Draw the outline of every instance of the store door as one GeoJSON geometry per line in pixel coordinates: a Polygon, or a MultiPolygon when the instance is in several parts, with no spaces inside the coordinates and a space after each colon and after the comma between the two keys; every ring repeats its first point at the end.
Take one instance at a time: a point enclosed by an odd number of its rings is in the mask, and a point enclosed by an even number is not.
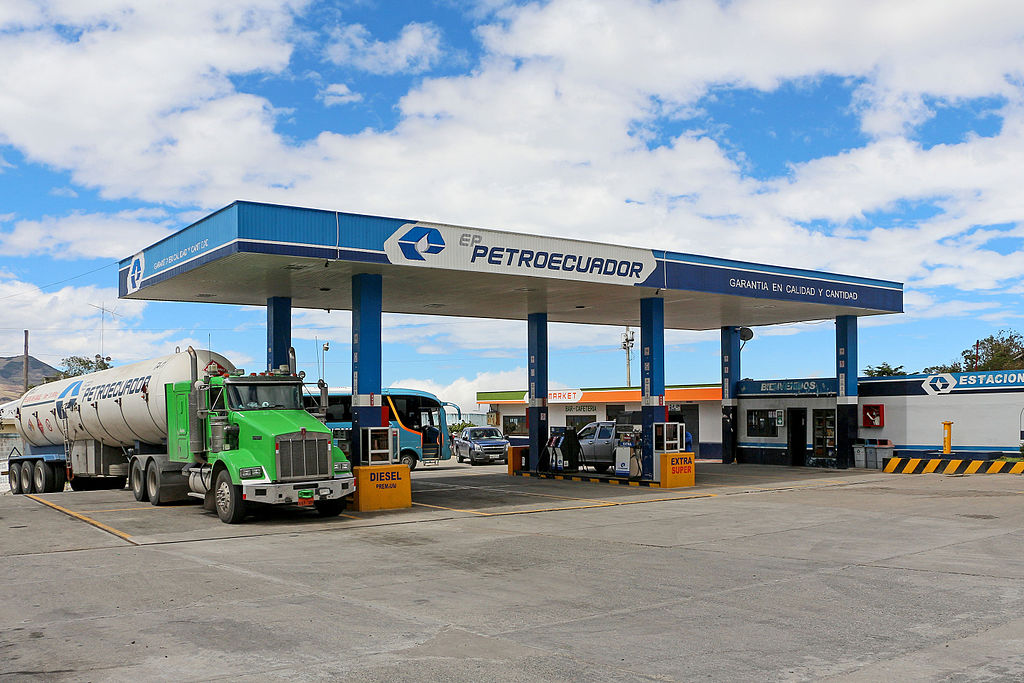
{"type": "Polygon", "coordinates": [[[787,408],[787,449],[790,466],[804,466],[806,462],[807,430],[807,408],[787,408]]]}

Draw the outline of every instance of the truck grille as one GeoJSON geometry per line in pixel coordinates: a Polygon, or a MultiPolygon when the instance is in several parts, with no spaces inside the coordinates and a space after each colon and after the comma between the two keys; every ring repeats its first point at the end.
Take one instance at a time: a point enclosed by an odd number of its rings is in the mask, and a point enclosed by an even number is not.
{"type": "Polygon", "coordinates": [[[498,456],[496,457],[504,458],[506,454],[506,447],[503,445],[484,445],[482,448],[483,453],[489,456],[498,456]]]}
{"type": "Polygon", "coordinates": [[[330,436],[326,434],[308,433],[304,437],[301,432],[277,436],[277,455],[276,459],[278,482],[326,478],[333,476],[333,463],[328,447],[330,436]]]}

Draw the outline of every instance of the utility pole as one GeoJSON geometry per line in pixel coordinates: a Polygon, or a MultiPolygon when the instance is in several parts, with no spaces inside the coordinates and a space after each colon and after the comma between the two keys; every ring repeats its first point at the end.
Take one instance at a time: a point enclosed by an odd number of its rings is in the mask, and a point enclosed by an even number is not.
{"type": "Polygon", "coordinates": [[[632,351],[635,341],[634,333],[627,324],[626,331],[621,336],[621,343],[620,347],[625,350],[626,358],[626,381],[627,387],[631,387],[631,369],[632,351]]]}
{"type": "Polygon", "coordinates": [[[27,393],[29,386],[29,332],[26,328],[24,331],[24,348],[23,371],[23,393],[27,393]]]}

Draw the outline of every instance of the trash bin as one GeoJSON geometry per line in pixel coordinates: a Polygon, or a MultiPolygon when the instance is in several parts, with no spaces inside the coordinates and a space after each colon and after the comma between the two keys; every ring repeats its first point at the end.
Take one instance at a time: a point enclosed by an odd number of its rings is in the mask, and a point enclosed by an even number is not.
{"type": "Polygon", "coordinates": [[[873,445],[865,446],[865,467],[875,469],[881,466],[877,453],[877,446],[873,445]]]}
{"type": "Polygon", "coordinates": [[[863,445],[853,445],[853,451],[856,468],[862,468],[866,467],[865,455],[866,447],[863,445]]]}
{"type": "Polygon", "coordinates": [[[883,465],[885,459],[893,457],[894,448],[891,445],[885,446],[880,445],[876,447],[876,461],[874,467],[880,469],[883,465]]]}

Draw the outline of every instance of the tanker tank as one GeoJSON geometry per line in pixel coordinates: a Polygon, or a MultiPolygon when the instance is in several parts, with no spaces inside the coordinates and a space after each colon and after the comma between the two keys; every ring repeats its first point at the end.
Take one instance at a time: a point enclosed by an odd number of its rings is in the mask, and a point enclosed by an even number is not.
{"type": "MultiPolygon", "coordinates": [[[[96,440],[109,447],[132,447],[134,443],[161,444],[167,439],[166,384],[191,380],[191,361],[187,351],[41,385],[30,389],[16,404],[15,426],[24,440],[33,446],[40,447],[64,445],[65,441],[96,440]]],[[[199,374],[219,374],[233,371],[235,366],[222,355],[206,350],[197,350],[199,374]]]]}

